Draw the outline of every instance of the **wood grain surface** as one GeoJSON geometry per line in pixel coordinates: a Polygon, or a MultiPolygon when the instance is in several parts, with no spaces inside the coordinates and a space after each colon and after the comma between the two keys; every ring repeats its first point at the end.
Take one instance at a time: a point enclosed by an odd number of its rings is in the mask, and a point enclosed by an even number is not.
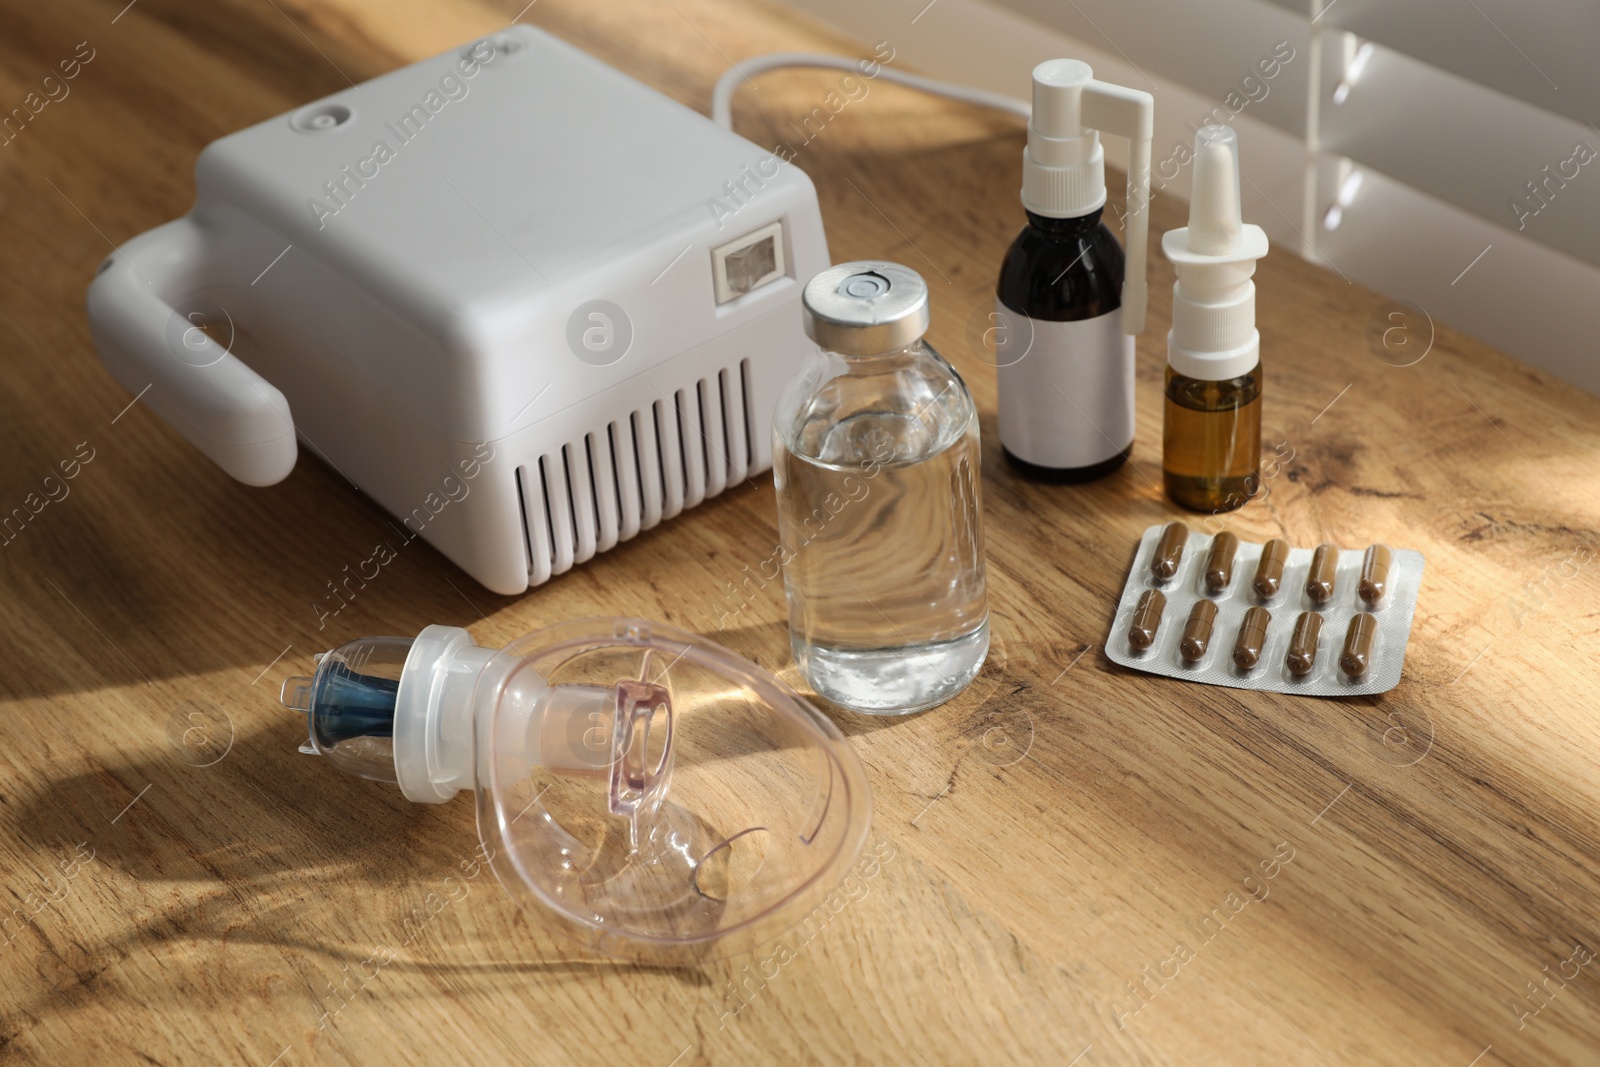
{"type": "MultiPolygon", "coordinates": [[[[869,768],[877,808],[869,855],[824,927],[779,952],[682,971],[583,960],[519,912],[488,875],[460,878],[477,845],[471,801],[424,807],[296,753],[304,725],[274,699],[284,676],[309,672],[311,654],[355,636],[459,623],[490,644],[577,614],[638,614],[709,633],[792,681],[780,587],[769,583],[746,605],[727,590],[776,546],[771,481],[740,487],[519,599],[491,596],[419,542],[319,632],[314,602],[386,532],[385,515],[312,457],[269,490],[234,484],[101,370],[84,319],[85,285],[111,246],[188,210],[195,154],[215,137],[482,34],[519,15],[700,110],[729,61],[777,49],[870,53],[775,6],[720,0],[448,0],[2,0],[0,113],[11,113],[87,41],[78,75],[0,149],[0,512],[45,502],[0,548],[0,1052],[8,1061],[71,1064],[699,1063],[1532,1065],[1600,1063],[1600,892],[1596,749],[1600,402],[1440,326],[1425,359],[1392,367],[1368,343],[1386,299],[1278,250],[1258,272],[1267,449],[1294,453],[1229,527],[1245,538],[1415,547],[1429,563],[1403,682],[1382,698],[1314,700],[1191,686],[1118,669],[1100,651],[1138,532],[1175,514],[1159,493],[1160,381],[1173,275],[1153,256],[1150,327],[1139,340],[1139,429],[1133,464],[1079,489],[1033,485],[1008,470],[997,447],[994,376],[973,336],[1019,221],[1019,122],[874,83],[796,153],[818,187],[834,259],[891,257],[923,272],[933,289],[933,341],[967,377],[983,415],[983,472],[995,646],[981,680],[943,709],[887,723],[833,713],[869,768]]],[[[793,122],[835,89],[838,73],[783,72],[740,92],[735,127],[762,144],[797,140],[793,122]]],[[[1181,224],[1183,205],[1157,198],[1153,233],[1181,224]]]]}

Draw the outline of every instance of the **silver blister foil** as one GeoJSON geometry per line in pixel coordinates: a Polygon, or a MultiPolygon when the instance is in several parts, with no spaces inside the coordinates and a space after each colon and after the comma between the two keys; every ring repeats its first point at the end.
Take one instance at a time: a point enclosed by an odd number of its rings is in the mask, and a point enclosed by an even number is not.
{"type": "Polygon", "coordinates": [[[1240,541],[1228,587],[1215,596],[1206,588],[1203,571],[1214,538],[1191,530],[1176,574],[1164,583],[1154,576],[1150,565],[1165,524],[1144,531],[1105,646],[1108,657],[1118,664],[1150,673],[1204,684],[1314,696],[1353,696],[1389,692],[1399,683],[1425,563],[1423,556],[1414,550],[1393,548],[1386,597],[1374,608],[1359,599],[1357,587],[1366,547],[1339,551],[1333,598],[1319,605],[1306,596],[1305,587],[1315,546],[1291,548],[1277,595],[1266,600],[1251,586],[1263,544],[1240,541]],[[1367,611],[1378,621],[1369,668],[1354,680],[1341,671],[1339,660],[1351,618],[1367,611]],[[1287,669],[1286,657],[1296,621],[1303,611],[1316,611],[1323,617],[1314,670],[1298,678],[1287,669]],[[1257,605],[1272,613],[1259,663],[1247,672],[1233,663],[1233,647],[1246,611],[1257,605]],[[1180,656],[1179,645],[1191,608],[1198,600],[1211,599],[1218,608],[1208,650],[1198,662],[1189,663],[1180,656]],[[1160,589],[1167,601],[1152,647],[1141,651],[1130,646],[1127,633],[1140,595],[1147,589],[1160,589]]]}

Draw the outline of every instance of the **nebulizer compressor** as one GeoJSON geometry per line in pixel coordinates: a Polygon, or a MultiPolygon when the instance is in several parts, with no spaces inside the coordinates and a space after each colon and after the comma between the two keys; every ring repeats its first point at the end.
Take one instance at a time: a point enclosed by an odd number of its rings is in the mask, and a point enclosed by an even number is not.
{"type": "Polygon", "coordinates": [[[194,207],[185,215],[129,240],[103,262],[88,290],[89,325],[104,365],[117,380],[232,477],[260,487],[285,479],[305,448],[389,512],[402,538],[426,541],[491,591],[515,596],[705,502],[770,466],[770,418],[777,393],[807,346],[796,324],[801,283],[830,262],[814,188],[799,168],[767,166],[771,154],[563,41],[521,23],[218,139],[199,153],[194,207]],[[707,210],[707,199],[755,172],[760,193],[732,215],[707,210]]]}
{"type": "MultiPolygon", "coordinates": [[[[255,485],[285,477],[302,441],[488,587],[510,594],[542,582],[769,466],[777,393],[811,352],[800,332],[803,282],[826,273],[827,253],[811,182],[792,165],[768,175],[746,217],[701,211],[705,195],[767,156],[729,131],[731,93],[754,73],[783,66],[855,67],[836,57],[777,55],[734,67],[716,85],[711,123],[541,32],[520,25],[220,140],[201,154],[194,211],[127,244],[100,270],[89,293],[90,324],[107,369],[233,476],[255,485]],[[483,463],[483,447],[506,459],[449,509],[420,508],[468,453],[483,463]],[[339,209],[307,211],[308,197],[332,196],[339,209]],[[598,327],[618,350],[586,344],[598,327]],[[547,149],[583,143],[589,154],[547,149]]],[[[677,964],[745,950],[775,936],[839,882],[861,851],[870,822],[871,796],[862,762],[832,722],[770,673],[704,638],[640,619],[584,619],[545,628],[497,650],[478,647],[465,630],[433,625],[414,638],[365,637],[318,656],[315,675],[285,682],[281,701],[307,717],[306,750],[344,772],[397,785],[410,800],[437,804],[471,788],[484,850],[501,882],[536,919],[602,954],[677,964]]],[[[872,684],[828,688],[828,670],[807,670],[819,691],[867,711],[909,711],[953,697],[979,670],[988,644],[975,407],[957,373],[920,340],[927,323],[926,285],[905,267],[852,263],[806,304],[806,327],[834,369],[888,355],[886,382],[914,421],[933,414],[926,460],[951,461],[931,489],[945,568],[922,577],[950,610],[939,632],[863,650],[935,663],[931,686],[907,669],[881,708],[860,697],[872,684]],[[863,305],[830,320],[829,296],[863,305]]],[[[1093,83],[1086,66],[1047,64],[1034,73],[1048,104],[1030,128],[1024,204],[1099,213],[1101,156],[1095,122],[1133,135],[1127,276],[1107,248],[1097,276],[1119,290],[1128,333],[1143,321],[1143,239],[1148,192],[1148,99],[1093,83]]],[[[1095,346],[1040,346],[1038,366],[1119,376],[1126,342],[1103,329],[1095,346]]],[[[1026,116],[1027,103],[882,69],[883,79],[1026,116]]],[[[844,605],[801,598],[796,658],[839,651],[812,622],[844,605]]],[[[802,389],[775,433],[779,450],[802,454],[802,389]]],[[[860,365],[837,377],[877,389],[860,365]]],[[[1002,438],[1017,418],[1003,401],[1002,438]]],[[[849,438],[849,417],[829,424],[849,438]]]]}

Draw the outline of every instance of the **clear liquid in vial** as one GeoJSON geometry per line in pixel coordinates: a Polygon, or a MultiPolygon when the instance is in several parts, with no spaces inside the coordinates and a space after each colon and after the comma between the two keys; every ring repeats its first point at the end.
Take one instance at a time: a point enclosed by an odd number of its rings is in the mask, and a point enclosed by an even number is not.
{"type": "Polygon", "coordinates": [[[791,442],[775,441],[775,468],[792,649],[801,672],[821,696],[850,709],[871,714],[902,714],[942,704],[966,687],[982,668],[989,642],[980,494],[978,425],[969,395],[959,386],[915,410],[865,410],[830,425],[804,424],[791,442]]]}

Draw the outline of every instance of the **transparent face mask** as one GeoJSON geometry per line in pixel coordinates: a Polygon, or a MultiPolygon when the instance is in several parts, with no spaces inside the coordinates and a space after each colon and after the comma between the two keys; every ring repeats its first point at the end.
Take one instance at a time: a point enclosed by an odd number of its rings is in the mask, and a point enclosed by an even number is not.
{"type": "Polygon", "coordinates": [[[416,639],[367,638],[322,656],[315,678],[286,681],[284,703],[308,713],[309,750],[360,776],[397,782],[411,799],[439,803],[461,788],[475,789],[479,835],[499,879],[531,916],[604,955],[672,964],[752,950],[801,918],[841,881],[860,853],[870,821],[870,797],[862,764],[834,725],[770,673],[704,638],[638,619],[586,619],[537,630],[497,652],[476,647],[463,630],[432,626],[416,639]]]}

